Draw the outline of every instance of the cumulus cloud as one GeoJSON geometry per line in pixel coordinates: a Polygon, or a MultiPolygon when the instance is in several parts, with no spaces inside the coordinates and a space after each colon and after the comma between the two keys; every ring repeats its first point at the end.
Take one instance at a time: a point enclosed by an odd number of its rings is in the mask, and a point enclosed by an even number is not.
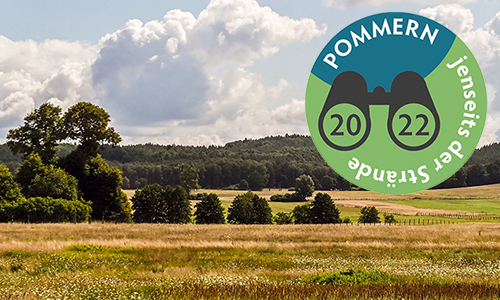
{"type": "MultiPolygon", "coordinates": [[[[247,68],[257,60],[267,58],[279,51],[280,47],[293,43],[308,41],[325,33],[327,26],[318,27],[312,19],[295,20],[278,14],[267,7],[262,7],[254,0],[212,0],[197,18],[190,13],[177,10],[169,11],[162,20],[143,23],[138,20],[130,20],[124,28],[101,38],[99,56],[92,67],[94,87],[98,97],[112,113],[119,125],[137,125],[130,128],[130,134],[137,136],[140,130],[137,126],[175,129],[162,131],[160,139],[178,140],[182,143],[205,143],[210,139],[215,143],[242,138],[283,133],[287,130],[295,130],[298,123],[294,121],[282,126],[276,126],[280,121],[272,117],[272,102],[278,98],[288,83],[283,79],[276,85],[270,85],[258,74],[250,72],[247,68]]],[[[308,129],[302,127],[301,132],[308,129]]]]}
{"type": "Polygon", "coordinates": [[[335,8],[339,9],[343,9],[356,6],[368,5],[373,6],[379,6],[390,3],[411,2],[419,4],[427,5],[444,4],[449,3],[464,4],[476,2],[478,0],[408,0],[410,1],[404,0],[324,0],[323,2],[326,6],[335,8]]]}
{"type": "Polygon", "coordinates": [[[491,20],[483,26],[473,30],[474,22],[474,16],[470,10],[456,4],[450,4],[448,5],[438,5],[438,6],[421,10],[420,14],[435,20],[441,23],[457,34],[466,44],[471,50],[478,62],[482,70],[486,85],[488,98],[488,114],[480,145],[488,144],[499,140],[500,132],[500,79],[498,76],[498,70],[500,70],[500,12],[491,20]]]}
{"type": "Polygon", "coordinates": [[[69,42],[54,40],[50,40],[40,43],[29,41],[14,42],[4,36],[0,36],[0,127],[4,131],[8,128],[17,125],[25,115],[43,102],[50,101],[65,108],[75,103],[81,99],[93,99],[93,90],[90,79],[91,78],[90,67],[97,54],[96,48],[76,42],[69,42]]]}
{"type": "Polygon", "coordinates": [[[287,86],[286,80],[281,80],[275,85],[270,84],[260,75],[247,70],[255,61],[267,58],[278,52],[281,47],[294,43],[306,42],[325,33],[326,25],[320,27],[311,19],[294,19],[280,15],[268,7],[261,6],[254,0],[212,0],[197,18],[189,12],[174,10],[167,12],[163,19],[144,23],[138,20],[129,20],[121,30],[103,36],[97,45],[88,45],[77,42],[50,40],[40,43],[32,41],[12,41],[0,35],[0,130],[4,138],[7,130],[21,124],[24,116],[47,100],[65,109],[79,101],[92,101],[107,109],[113,119],[113,125],[121,134],[125,143],[149,142],[187,144],[222,144],[230,140],[291,132],[308,132],[302,111],[303,101],[294,100],[281,106],[275,102],[287,86]]]}

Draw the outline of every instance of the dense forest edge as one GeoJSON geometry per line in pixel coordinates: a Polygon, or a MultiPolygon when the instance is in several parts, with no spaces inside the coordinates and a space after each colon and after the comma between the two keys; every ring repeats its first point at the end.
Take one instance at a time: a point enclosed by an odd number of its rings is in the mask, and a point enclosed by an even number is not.
{"type": "MultiPolygon", "coordinates": [[[[102,150],[102,158],[111,166],[117,167],[123,174],[123,189],[138,189],[152,184],[169,185],[174,186],[179,184],[180,165],[190,164],[197,170],[199,178],[199,186],[212,189],[245,189],[259,190],[265,188],[289,188],[295,186],[295,179],[304,173],[312,177],[316,190],[350,190],[354,187],[331,169],[322,158],[308,135],[288,135],[282,136],[272,136],[259,139],[247,139],[228,143],[223,146],[190,146],[149,144],[120,146],[115,147],[105,146],[102,150]]],[[[475,150],[472,156],[462,168],[447,180],[440,184],[435,188],[448,188],[500,183],[500,143],[494,143],[475,150]]],[[[12,173],[16,172],[22,162],[22,155],[13,155],[6,144],[1,144],[0,149],[0,160],[12,173]]],[[[64,157],[77,148],[75,144],[62,144],[57,146],[58,157],[64,157]]]]}

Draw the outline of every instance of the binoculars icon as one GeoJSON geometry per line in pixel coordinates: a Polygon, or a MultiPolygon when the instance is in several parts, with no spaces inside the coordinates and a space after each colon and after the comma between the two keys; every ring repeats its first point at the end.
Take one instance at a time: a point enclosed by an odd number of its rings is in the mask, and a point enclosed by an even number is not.
{"type": "Polygon", "coordinates": [[[320,115],[318,124],[321,137],[328,146],[341,151],[350,151],[359,147],[368,139],[371,128],[371,121],[369,109],[370,105],[389,105],[389,114],[387,122],[387,129],[390,137],[395,144],[404,150],[417,151],[425,149],[435,141],[439,133],[440,127],[440,120],[424,79],[418,73],[411,71],[406,71],[399,74],[393,79],[390,92],[386,92],[383,87],[377,86],[372,92],[368,92],[366,81],[359,73],[352,71],[345,71],[337,76],[334,80],[320,115]],[[399,114],[398,119],[407,119],[406,127],[395,135],[393,121],[398,110],[407,104],[420,104],[429,110],[433,117],[435,126],[433,132],[423,131],[429,121],[427,114],[417,114],[415,118],[424,120],[424,124],[414,136],[430,136],[430,138],[424,138],[421,144],[409,144],[403,137],[412,135],[407,129],[411,121],[409,114],[399,114]],[[355,114],[349,116],[348,121],[357,120],[357,129],[347,128],[351,136],[362,134],[362,138],[350,145],[340,145],[335,143],[344,133],[338,131],[343,119],[341,115],[328,113],[337,104],[352,104],[361,111],[366,125],[364,132],[361,132],[361,117],[355,114]],[[335,129],[326,131],[324,127],[325,120],[338,119],[339,123],[335,129]]]}

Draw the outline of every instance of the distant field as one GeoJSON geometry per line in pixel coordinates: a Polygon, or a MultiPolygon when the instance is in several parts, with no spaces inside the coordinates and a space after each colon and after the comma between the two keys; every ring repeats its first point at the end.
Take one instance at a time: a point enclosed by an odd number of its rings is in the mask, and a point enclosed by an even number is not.
{"type": "MultiPolygon", "coordinates": [[[[403,195],[388,195],[367,191],[319,191],[329,193],[339,207],[342,213],[342,217],[357,218],[361,207],[366,206],[376,206],[381,212],[394,213],[408,216],[438,214],[479,214],[483,213],[494,214],[500,214],[500,184],[461,188],[447,189],[426,190],[418,193],[403,195]]],[[[223,203],[223,206],[227,209],[236,195],[243,193],[245,191],[219,190],[214,190],[200,189],[192,193],[216,193],[223,203]]],[[[274,213],[279,212],[291,212],[295,206],[304,203],[296,202],[289,203],[277,202],[269,202],[274,213]]],[[[268,199],[273,195],[277,194],[292,193],[286,190],[270,189],[266,189],[255,193],[268,199]]],[[[134,190],[125,190],[129,198],[133,196],[134,190]]],[[[410,219],[403,216],[399,219],[410,219]]],[[[314,199],[311,196],[309,200],[314,199]]]]}

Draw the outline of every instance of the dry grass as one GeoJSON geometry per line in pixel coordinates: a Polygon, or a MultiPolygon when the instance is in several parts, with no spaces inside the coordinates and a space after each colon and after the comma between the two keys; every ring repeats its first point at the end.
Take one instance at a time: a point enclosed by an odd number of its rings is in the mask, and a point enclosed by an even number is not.
{"type": "Polygon", "coordinates": [[[211,225],[111,224],[93,223],[89,224],[1,224],[0,229],[0,299],[326,299],[498,299],[500,279],[500,224],[476,224],[419,226],[351,225],[211,225]],[[393,281],[367,285],[362,284],[322,285],[308,283],[302,279],[314,274],[344,271],[350,269],[385,272],[393,281]]]}
{"type": "Polygon", "coordinates": [[[240,248],[244,249],[277,248],[287,249],[294,248],[326,248],[335,246],[346,247],[433,249],[437,248],[472,249],[500,249],[500,224],[465,224],[418,226],[357,225],[195,225],[147,224],[95,224],[3,224],[0,229],[0,250],[21,250],[39,252],[60,250],[71,244],[91,244],[115,247],[154,248],[179,248],[183,247],[202,248],[240,248]]]}

